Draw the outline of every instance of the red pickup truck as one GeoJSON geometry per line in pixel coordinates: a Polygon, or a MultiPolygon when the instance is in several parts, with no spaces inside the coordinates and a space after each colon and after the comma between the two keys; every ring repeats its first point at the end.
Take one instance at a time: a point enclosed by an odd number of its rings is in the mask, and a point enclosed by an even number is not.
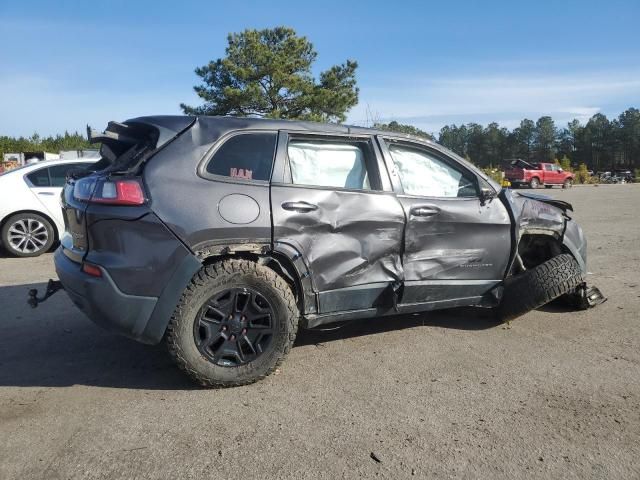
{"type": "Polygon", "coordinates": [[[560,166],[552,163],[543,163],[531,164],[521,159],[517,159],[510,162],[509,166],[505,172],[505,179],[509,181],[513,187],[518,187],[523,185],[527,185],[531,188],[537,188],[543,185],[547,188],[551,188],[554,185],[559,185],[564,188],[568,188],[572,185],[574,177],[573,173],[564,171],[560,166]]]}

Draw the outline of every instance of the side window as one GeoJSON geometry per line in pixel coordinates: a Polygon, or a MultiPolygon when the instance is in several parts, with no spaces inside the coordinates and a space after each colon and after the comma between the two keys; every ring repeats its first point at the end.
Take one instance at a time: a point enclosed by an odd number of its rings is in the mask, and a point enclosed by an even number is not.
{"type": "Polygon", "coordinates": [[[277,136],[275,132],[262,132],[258,133],[244,133],[232,136],[223,143],[216,151],[206,166],[206,171],[210,174],[247,180],[255,180],[268,181],[270,178],[277,136]]]}
{"type": "Polygon", "coordinates": [[[388,143],[390,153],[400,178],[404,192],[409,195],[449,198],[474,197],[478,196],[475,177],[451,165],[434,154],[422,149],[399,144],[388,143]]]}
{"type": "Polygon", "coordinates": [[[49,187],[50,183],[48,169],[46,168],[42,168],[28,174],[27,177],[31,183],[35,187],[49,187]]]}
{"type": "Polygon", "coordinates": [[[86,164],[76,163],[72,163],[74,164],[69,164],[53,166],[49,168],[49,172],[51,184],[52,187],[63,187],[65,184],[67,174],[70,170],[75,169],[79,169],[83,168],[86,164]]]}
{"type": "Polygon", "coordinates": [[[554,171],[553,165],[546,164],[545,167],[545,171],[554,171]]]}
{"type": "Polygon", "coordinates": [[[369,172],[374,160],[373,153],[370,143],[366,141],[343,141],[339,139],[290,139],[287,151],[293,184],[327,187],[366,190],[372,190],[369,172]]]}

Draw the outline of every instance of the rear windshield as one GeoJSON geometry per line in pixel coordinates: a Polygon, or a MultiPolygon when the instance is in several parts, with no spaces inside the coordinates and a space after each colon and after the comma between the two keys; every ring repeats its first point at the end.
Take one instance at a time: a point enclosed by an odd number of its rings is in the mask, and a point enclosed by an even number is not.
{"type": "Polygon", "coordinates": [[[227,140],[218,148],[206,167],[206,171],[213,175],[237,178],[247,180],[268,181],[270,177],[277,137],[276,132],[245,133],[234,135],[227,140]]]}

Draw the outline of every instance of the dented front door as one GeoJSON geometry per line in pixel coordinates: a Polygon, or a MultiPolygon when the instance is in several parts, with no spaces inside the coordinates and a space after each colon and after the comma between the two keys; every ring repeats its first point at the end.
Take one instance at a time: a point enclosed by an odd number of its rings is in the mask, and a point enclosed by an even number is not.
{"type": "Polygon", "coordinates": [[[479,193],[481,180],[472,172],[440,151],[418,144],[387,139],[383,148],[392,170],[392,176],[399,189],[398,196],[407,219],[403,251],[404,288],[401,304],[438,303],[456,305],[473,304],[502,279],[509,259],[511,242],[511,223],[507,210],[499,200],[481,201],[479,193]]]}

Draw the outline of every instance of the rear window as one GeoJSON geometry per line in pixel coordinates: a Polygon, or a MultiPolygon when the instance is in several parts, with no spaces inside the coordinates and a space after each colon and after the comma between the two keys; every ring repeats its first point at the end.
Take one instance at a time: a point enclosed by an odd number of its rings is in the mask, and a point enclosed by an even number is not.
{"type": "Polygon", "coordinates": [[[94,166],[97,163],[80,162],[76,163],[67,163],[39,169],[27,175],[28,179],[34,187],[63,187],[65,184],[67,175],[70,170],[82,170],[95,171],[94,166]]]}
{"type": "Polygon", "coordinates": [[[262,132],[258,133],[245,133],[234,135],[224,142],[215,152],[206,167],[206,172],[213,175],[248,180],[268,181],[270,177],[276,144],[277,134],[273,132],[262,132]]]}
{"type": "Polygon", "coordinates": [[[92,171],[93,164],[85,163],[72,163],[69,164],[53,166],[49,168],[49,172],[51,184],[52,187],[61,187],[65,186],[67,174],[72,170],[87,170],[92,171]]]}

